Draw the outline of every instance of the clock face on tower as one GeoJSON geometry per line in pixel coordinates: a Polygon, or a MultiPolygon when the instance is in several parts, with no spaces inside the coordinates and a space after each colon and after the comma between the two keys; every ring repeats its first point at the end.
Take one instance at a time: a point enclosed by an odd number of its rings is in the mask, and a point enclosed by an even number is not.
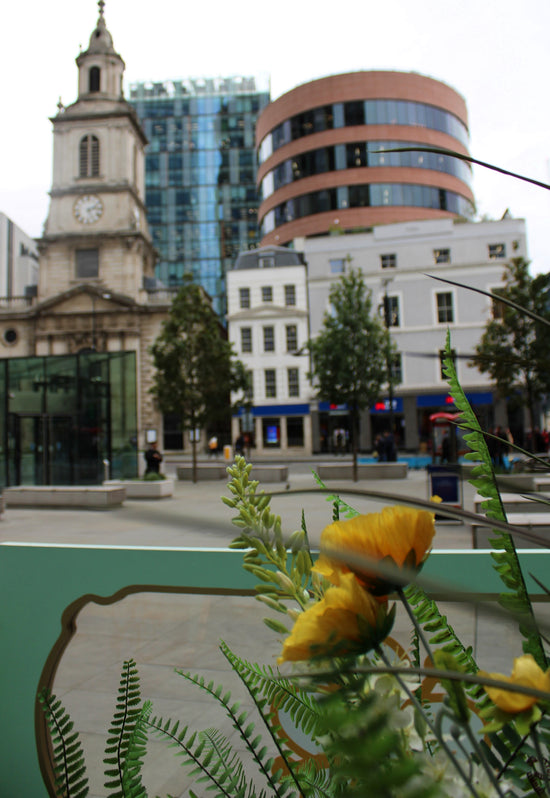
{"type": "Polygon", "coordinates": [[[85,195],[75,201],[73,210],[75,216],[78,221],[84,224],[90,224],[96,222],[101,216],[103,212],[103,205],[99,197],[95,195],[85,195]]]}

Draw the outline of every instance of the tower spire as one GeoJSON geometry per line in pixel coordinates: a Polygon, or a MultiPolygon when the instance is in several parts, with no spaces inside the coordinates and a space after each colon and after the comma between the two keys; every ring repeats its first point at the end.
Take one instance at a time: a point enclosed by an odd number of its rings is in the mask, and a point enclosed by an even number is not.
{"type": "Polygon", "coordinates": [[[104,17],[104,10],[105,4],[104,0],[98,0],[99,13],[100,17],[104,17]]]}

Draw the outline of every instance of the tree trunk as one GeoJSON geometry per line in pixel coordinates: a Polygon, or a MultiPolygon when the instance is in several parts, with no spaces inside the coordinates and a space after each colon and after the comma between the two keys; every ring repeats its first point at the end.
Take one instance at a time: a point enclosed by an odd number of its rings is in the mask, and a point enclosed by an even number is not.
{"type": "Polygon", "coordinates": [[[351,413],[352,439],[353,468],[353,481],[358,482],[358,462],[357,464],[358,456],[358,413],[356,408],[353,408],[351,413]]]}
{"type": "Polygon", "coordinates": [[[195,430],[196,432],[194,418],[192,418],[191,421],[192,450],[192,482],[196,484],[197,480],[197,444],[195,430]]]}

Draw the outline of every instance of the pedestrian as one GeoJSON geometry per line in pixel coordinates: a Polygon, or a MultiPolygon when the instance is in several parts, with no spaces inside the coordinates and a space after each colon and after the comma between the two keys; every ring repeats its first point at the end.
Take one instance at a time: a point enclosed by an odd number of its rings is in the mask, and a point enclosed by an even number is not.
{"type": "Polygon", "coordinates": [[[160,465],[163,459],[162,454],[158,450],[156,441],[153,441],[144,454],[144,456],[146,463],[146,474],[160,474],[160,465]]]}
{"type": "Polygon", "coordinates": [[[208,443],[209,453],[209,457],[217,457],[218,449],[218,440],[216,434],[210,437],[208,443]]]}
{"type": "Polygon", "coordinates": [[[235,442],[235,451],[237,455],[243,455],[244,449],[244,438],[242,434],[240,434],[237,438],[235,442]]]}

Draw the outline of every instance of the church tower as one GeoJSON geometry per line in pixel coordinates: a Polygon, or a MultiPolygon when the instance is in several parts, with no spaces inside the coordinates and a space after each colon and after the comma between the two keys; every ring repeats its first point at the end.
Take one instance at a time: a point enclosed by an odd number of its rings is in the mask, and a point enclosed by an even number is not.
{"type": "Polygon", "coordinates": [[[53,175],[50,206],[40,245],[41,259],[39,294],[40,301],[84,283],[124,295],[139,303],[148,278],[154,280],[154,254],[145,214],[144,149],[147,142],[135,111],[123,97],[124,62],[114,48],[104,17],[104,1],[99,0],[99,19],[91,35],[88,48],[77,57],[78,77],[78,96],[76,102],[65,108],[59,101],[58,114],[51,119],[53,126],[53,175]]]}

